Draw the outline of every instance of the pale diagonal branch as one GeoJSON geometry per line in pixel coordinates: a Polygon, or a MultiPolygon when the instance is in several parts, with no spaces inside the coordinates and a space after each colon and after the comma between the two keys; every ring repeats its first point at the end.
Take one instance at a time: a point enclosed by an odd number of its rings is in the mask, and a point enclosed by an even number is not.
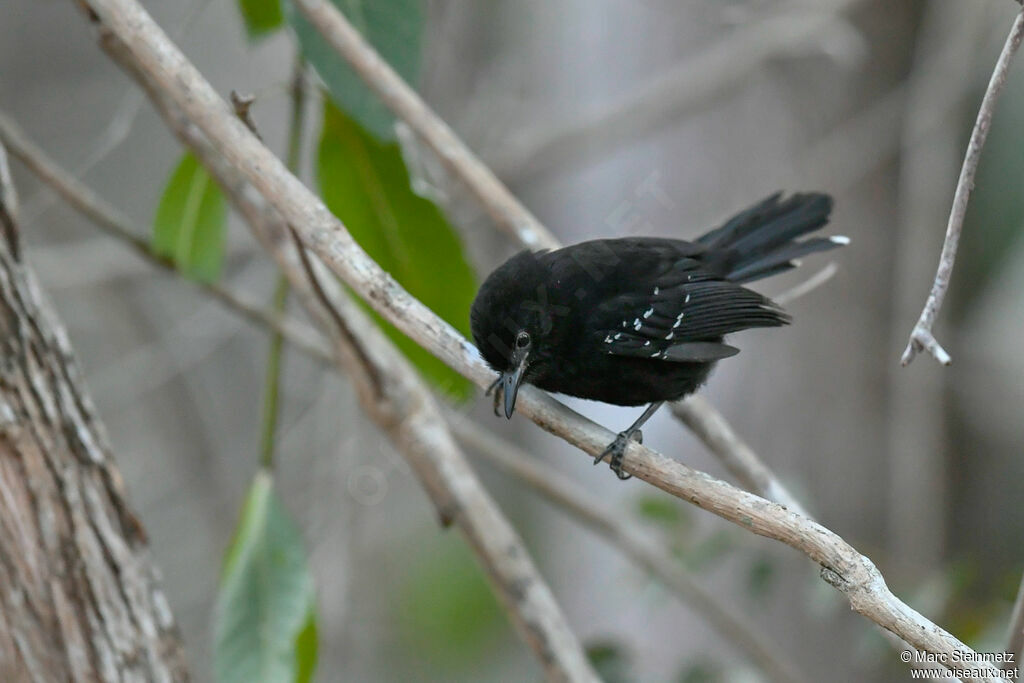
{"type": "Polygon", "coordinates": [[[968,205],[982,151],[989,131],[996,103],[1006,82],[1010,64],[1024,37],[1024,7],[1017,14],[1009,34],[999,56],[980,106],[978,114],[969,142],[955,191],[938,268],[933,285],[920,316],[911,333],[910,339],[901,359],[902,365],[907,366],[921,350],[927,350],[940,364],[949,365],[953,360],[934,337],[932,329],[949,286],[968,205]]]}

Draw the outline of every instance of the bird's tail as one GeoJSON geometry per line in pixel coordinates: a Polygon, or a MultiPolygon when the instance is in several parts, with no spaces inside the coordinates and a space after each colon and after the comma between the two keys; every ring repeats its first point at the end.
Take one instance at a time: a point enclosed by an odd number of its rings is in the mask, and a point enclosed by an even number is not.
{"type": "Polygon", "coordinates": [[[697,242],[721,253],[727,279],[739,283],[753,281],[796,267],[794,260],[804,255],[845,245],[850,241],[842,236],[812,238],[800,241],[796,239],[819,229],[828,222],[833,202],[829,195],[817,193],[794,194],[782,200],[782,193],[776,193],[732,218],[723,225],[699,238],[697,242]]]}

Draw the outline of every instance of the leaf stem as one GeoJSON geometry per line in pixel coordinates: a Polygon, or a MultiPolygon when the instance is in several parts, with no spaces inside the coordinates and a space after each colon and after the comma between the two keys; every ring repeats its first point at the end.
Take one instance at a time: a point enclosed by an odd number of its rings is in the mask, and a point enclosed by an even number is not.
{"type": "MultiPolygon", "coordinates": [[[[280,382],[281,359],[283,348],[283,335],[275,330],[271,335],[267,361],[263,405],[261,449],[261,465],[268,470],[273,470],[276,431],[278,415],[280,382]]],[[[278,274],[273,297],[273,311],[278,314],[283,314],[289,290],[288,279],[282,274],[278,274]]]]}
{"type": "MultiPolygon", "coordinates": [[[[283,335],[278,331],[274,331],[271,335],[266,367],[262,416],[261,465],[268,470],[273,470],[277,422],[278,422],[281,364],[283,348],[283,335]]],[[[286,165],[295,174],[301,165],[301,158],[306,101],[305,78],[305,61],[301,56],[296,56],[290,89],[291,105],[286,165]]],[[[283,273],[279,273],[276,282],[272,306],[273,311],[280,316],[284,314],[289,290],[289,281],[283,273]]]]}

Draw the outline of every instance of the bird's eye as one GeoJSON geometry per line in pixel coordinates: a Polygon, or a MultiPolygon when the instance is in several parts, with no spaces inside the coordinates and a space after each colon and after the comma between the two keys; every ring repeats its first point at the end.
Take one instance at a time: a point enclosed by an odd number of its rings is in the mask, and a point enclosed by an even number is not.
{"type": "Polygon", "coordinates": [[[519,332],[516,337],[515,342],[515,346],[519,349],[523,349],[528,348],[531,342],[531,339],[529,334],[525,332],[519,332]]]}

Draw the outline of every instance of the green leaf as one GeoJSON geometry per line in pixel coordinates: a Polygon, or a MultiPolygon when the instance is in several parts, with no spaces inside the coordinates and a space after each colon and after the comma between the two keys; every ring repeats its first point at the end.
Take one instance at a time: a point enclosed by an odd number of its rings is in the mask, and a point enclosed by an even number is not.
{"type": "MultiPolygon", "coordinates": [[[[407,290],[462,333],[468,335],[468,312],[476,290],[475,277],[465,258],[459,238],[440,210],[432,203],[412,191],[408,172],[397,143],[380,143],[331,103],[325,102],[324,120],[318,150],[317,173],[323,199],[332,212],[340,218],[359,245],[407,290]]],[[[399,348],[426,378],[455,399],[470,396],[472,385],[379,317],[375,317],[399,348]]]]}
{"type": "Polygon", "coordinates": [[[186,153],[173,172],[165,188],[158,206],[154,222],[153,247],[156,252],[172,260],[181,271],[197,280],[214,281],[219,277],[224,256],[226,224],[226,205],[220,189],[191,153],[186,153]]]}
{"type": "Polygon", "coordinates": [[[215,677],[219,683],[259,683],[309,681],[316,661],[316,635],[314,590],[299,532],[285,513],[274,493],[272,476],[265,469],[256,475],[248,493],[234,538],[227,552],[215,609],[215,677]]]}
{"type": "MultiPolygon", "coordinates": [[[[408,83],[415,84],[419,71],[424,18],[420,0],[330,0],[395,71],[408,83]]],[[[347,63],[288,0],[285,5],[288,21],[293,26],[304,56],[316,70],[327,87],[332,100],[381,141],[394,140],[393,117],[377,96],[368,89],[347,63]]]]}
{"type": "Polygon", "coordinates": [[[265,36],[279,28],[283,23],[283,13],[281,7],[281,0],[238,0],[240,9],[250,41],[254,41],[265,36]]]}

